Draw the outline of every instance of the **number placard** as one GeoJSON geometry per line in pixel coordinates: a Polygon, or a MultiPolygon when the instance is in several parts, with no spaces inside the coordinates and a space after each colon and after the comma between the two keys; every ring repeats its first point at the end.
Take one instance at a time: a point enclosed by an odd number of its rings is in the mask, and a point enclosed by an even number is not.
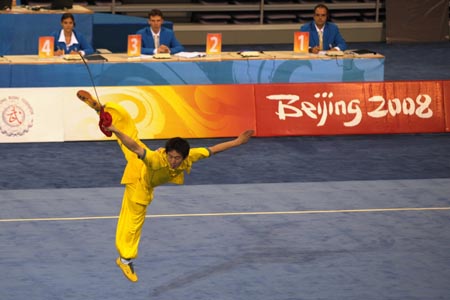
{"type": "Polygon", "coordinates": [[[222,42],[222,34],[220,33],[209,33],[207,34],[206,47],[206,54],[211,55],[219,55],[221,54],[222,42]]]}
{"type": "Polygon", "coordinates": [[[141,56],[141,46],[142,44],[141,35],[128,35],[128,40],[127,55],[130,57],[136,57],[141,56]]]}
{"type": "Polygon", "coordinates": [[[295,32],[294,35],[294,53],[302,53],[300,54],[308,53],[309,45],[309,32],[295,32]]]}
{"type": "Polygon", "coordinates": [[[49,58],[54,56],[54,37],[52,36],[40,36],[39,39],[38,54],[39,58],[49,58]]]}

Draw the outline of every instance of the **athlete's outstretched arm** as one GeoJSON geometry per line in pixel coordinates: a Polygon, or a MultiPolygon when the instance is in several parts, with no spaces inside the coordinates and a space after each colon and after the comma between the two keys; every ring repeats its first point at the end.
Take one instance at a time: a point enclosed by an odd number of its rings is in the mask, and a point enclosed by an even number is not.
{"type": "Polygon", "coordinates": [[[105,128],[108,130],[114,133],[121,142],[131,151],[137,154],[139,158],[142,158],[146,150],[130,137],[113,126],[115,125],[110,125],[112,126],[105,128]]]}
{"type": "Polygon", "coordinates": [[[251,137],[254,133],[254,130],[247,130],[243,132],[239,135],[239,136],[232,140],[214,145],[214,146],[209,147],[209,150],[214,154],[227,150],[231,148],[239,146],[248,142],[251,137]]]}

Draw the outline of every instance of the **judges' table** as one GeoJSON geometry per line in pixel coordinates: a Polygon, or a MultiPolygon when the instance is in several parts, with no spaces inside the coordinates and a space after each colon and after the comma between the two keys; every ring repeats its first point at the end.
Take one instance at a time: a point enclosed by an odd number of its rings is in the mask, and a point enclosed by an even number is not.
{"type": "Polygon", "coordinates": [[[0,55],[11,55],[34,54],[38,54],[38,41],[40,36],[48,36],[53,32],[61,28],[61,14],[68,12],[74,14],[76,23],[76,29],[84,35],[89,42],[92,42],[93,22],[93,14],[91,10],[79,5],[74,5],[73,9],[63,10],[55,10],[43,9],[36,11],[28,9],[24,7],[14,7],[9,11],[0,11],[0,55]]]}
{"type": "MultiPolygon", "coordinates": [[[[288,51],[282,52],[263,52],[257,57],[243,57],[236,52],[223,53],[217,56],[207,56],[192,58],[173,56],[168,59],[156,59],[151,56],[135,58],[129,58],[124,54],[102,54],[108,61],[87,61],[96,86],[129,86],[174,85],[240,84],[275,83],[330,82],[351,82],[384,81],[384,57],[378,54],[358,55],[347,54],[341,57],[334,57],[322,56],[312,54],[300,56],[288,51]]],[[[0,87],[61,87],[88,86],[92,85],[87,69],[81,60],[66,60],[60,57],[56,57],[48,59],[40,59],[35,55],[29,56],[5,56],[0,64],[0,87]]]]}

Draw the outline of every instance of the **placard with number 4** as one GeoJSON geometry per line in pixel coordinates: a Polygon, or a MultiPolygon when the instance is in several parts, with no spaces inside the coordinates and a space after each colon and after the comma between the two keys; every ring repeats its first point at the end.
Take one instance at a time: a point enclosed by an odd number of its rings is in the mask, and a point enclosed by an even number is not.
{"type": "Polygon", "coordinates": [[[39,58],[49,58],[54,56],[54,37],[52,36],[40,36],[39,39],[38,54],[39,58]]]}

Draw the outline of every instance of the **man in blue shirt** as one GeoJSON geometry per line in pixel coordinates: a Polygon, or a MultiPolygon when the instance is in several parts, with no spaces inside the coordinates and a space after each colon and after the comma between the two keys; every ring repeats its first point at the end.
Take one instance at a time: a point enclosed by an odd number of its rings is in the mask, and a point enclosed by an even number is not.
{"type": "Polygon", "coordinates": [[[329,14],[328,7],[323,4],[317,4],[314,9],[314,20],[300,27],[300,31],[305,32],[309,32],[309,52],[316,54],[320,51],[334,50],[338,50],[343,51],[347,49],[347,46],[344,39],[342,37],[336,24],[327,21],[329,14]]]}
{"type": "Polygon", "coordinates": [[[157,9],[152,9],[149,14],[149,18],[148,22],[150,26],[139,30],[136,34],[141,35],[142,41],[142,46],[141,53],[144,54],[151,55],[159,53],[166,53],[175,54],[184,51],[184,48],[179,42],[176,38],[174,32],[168,28],[162,27],[163,21],[163,13],[157,9]]]}

